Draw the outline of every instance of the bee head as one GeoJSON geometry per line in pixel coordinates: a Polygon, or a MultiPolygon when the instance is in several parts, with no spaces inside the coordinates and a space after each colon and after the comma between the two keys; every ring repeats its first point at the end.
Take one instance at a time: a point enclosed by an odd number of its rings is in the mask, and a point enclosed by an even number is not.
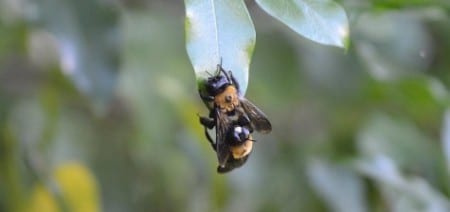
{"type": "Polygon", "coordinates": [[[232,84],[228,79],[227,77],[220,74],[207,78],[206,88],[206,92],[207,91],[209,95],[215,96],[223,92],[226,87],[232,84]]]}

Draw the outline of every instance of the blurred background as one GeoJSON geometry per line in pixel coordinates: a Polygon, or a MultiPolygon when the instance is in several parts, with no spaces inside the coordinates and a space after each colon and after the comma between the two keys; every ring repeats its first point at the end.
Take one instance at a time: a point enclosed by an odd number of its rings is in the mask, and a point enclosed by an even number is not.
{"type": "Polygon", "coordinates": [[[0,0],[0,211],[344,211],[348,212],[381,211],[450,211],[450,120],[448,87],[450,83],[450,3],[445,0],[412,1],[408,0],[345,0],[337,1],[347,10],[351,33],[350,46],[347,51],[314,43],[301,37],[265,13],[252,1],[246,1],[257,32],[256,47],[250,69],[250,80],[246,96],[267,114],[274,127],[270,135],[257,135],[254,150],[246,165],[224,176],[216,173],[217,160],[204,135],[196,114],[208,114],[197,93],[194,72],[186,53],[184,39],[184,5],[182,1],[148,0],[0,0]]]}

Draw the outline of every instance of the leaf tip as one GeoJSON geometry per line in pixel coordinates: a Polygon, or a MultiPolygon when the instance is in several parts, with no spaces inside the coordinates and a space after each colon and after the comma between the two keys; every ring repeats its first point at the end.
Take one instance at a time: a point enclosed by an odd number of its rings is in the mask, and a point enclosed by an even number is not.
{"type": "Polygon", "coordinates": [[[349,33],[350,35],[349,30],[349,28],[347,24],[345,24],[345,25],[339,28],[338,29],[338,34],[340,38],[341,36],[342,46],[342,47],[347,48],[349,43],[349,36],[350,38],[349,33]]]}
{"type": "Polygon", "coordinates": [[[255,42],[254,40],[250,42],[249,42],[245,49],[246,53],[246,54],[248,57],[248,61],[251,61],[251,58],[253,54],[255,46],[255,42]]]}
{"type": "Polygon", "coordinates": [[[348,52],[351,42],[350,37],[348,36],[346,37],[344,37],[343,40],[343,44],[342,48],[344,48],[344,51],[347,52],[348,52]]]}

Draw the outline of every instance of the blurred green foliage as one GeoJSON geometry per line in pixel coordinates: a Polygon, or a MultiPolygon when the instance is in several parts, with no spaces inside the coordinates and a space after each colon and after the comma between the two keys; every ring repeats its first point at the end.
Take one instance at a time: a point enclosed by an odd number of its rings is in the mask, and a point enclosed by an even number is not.
{"type": "Polygon", "coordinates": [[[31,211],[35,210],[104,211],[450,211],[449,119],[443,119],[449,105],[450,65],[450,4],[443,0],[411,1],[342,0],[338,2],[346,9],[350,23],[350,46],[347,52],[314,43],[301,37],[259,9],[253,1],[246,1],[256,29],[256,46],[250,69],[250,79],[246,97],[256,103],[269,117],[273,125],[272,134],[257,136],[254,151],[245,166],[225,175],[215,173],[216,157],[205,138],[196,114],[208,113],[197,94],[194,72],[185,50],[184,27],[184,6],[178,1],[108,0],[104,1],[0,0],[0,211],[31,211]]]}

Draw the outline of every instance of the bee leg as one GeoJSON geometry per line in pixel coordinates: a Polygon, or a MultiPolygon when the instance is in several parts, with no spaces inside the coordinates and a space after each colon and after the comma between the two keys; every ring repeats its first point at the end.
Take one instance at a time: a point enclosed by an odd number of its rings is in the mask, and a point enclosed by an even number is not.
{"type": "Polygon", "coordinates": [[[199,94],[202,100],[209,102],[215,101],[214,100],[214,96],[204,95],[199,91],[199,94]]]}
{"type": "Polygon", "coordinates": [[[208,102],[210,102],[214,101],[214,96],[203,96],[202,94],[201,98],[208,102]]]}
{"type": "Polygon", "coordinates": [[[205,135],[211,145],[215,152],[216,151],[217,153],[216,146],[207,130],[206,126],[204,129],[204,131],[205,135]]]}
{"type": "Polygon", "coordinates": [[[214,119],[206,117],[200,116],[199,115],[199,120],[200,122],[205,128],[212,129],[215,125],[214,119]]]}

